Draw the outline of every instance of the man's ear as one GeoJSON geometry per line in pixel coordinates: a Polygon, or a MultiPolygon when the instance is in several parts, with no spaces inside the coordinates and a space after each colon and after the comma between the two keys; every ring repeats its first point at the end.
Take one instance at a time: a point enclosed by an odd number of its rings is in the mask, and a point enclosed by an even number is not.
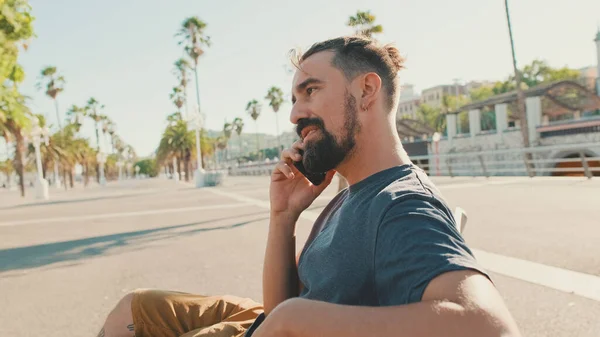
{"type": "Polygon", "coordinates": [[[382,88],[382,81],[379,75],[373,72],[370,72],[364,75],[362,83],[362,91],[361,104],[360,108],[363,110],[368,110],[374,102],[379,94],[379,93],[382,88]]]}

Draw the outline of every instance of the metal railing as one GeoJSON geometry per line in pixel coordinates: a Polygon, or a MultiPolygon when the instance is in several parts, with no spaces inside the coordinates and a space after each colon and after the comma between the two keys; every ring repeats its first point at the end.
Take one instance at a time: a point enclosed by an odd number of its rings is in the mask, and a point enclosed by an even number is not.
{"type": "Polygon", "coordinates": [[[555,173],[563,175],[583,175],[591,179],[594,175],[600,176],[600,157],[593,155],[592,149],[600,149],[600,143],[587,143],[583,144],[569,144],[523,148],[517,148],[498,150],[443,154],[411,157],[413,161],[431,175],[447,175],[452,177],[461,175],[484,176],[514,175],[545,176],[555,173]],[[559,167],[561,163],[573,163],[565,167],[559,167]]]}
{"type": "MultiPolygon", "coordinates": [[[[583,144],[569,144],[523,148],[517,148],[487,151],[480,151],[457,153],[434,154],[410,157],[412,161],[432,176],[524,176],[573,175],[581,175],[590,178],[594,176],[600,176],[600,157],[594,154],[600,152],[600,143],[585,143],[583,144]],[[565,167],[559,167],[561,163],[570,164],[565,167]]],[[[269,175],[275,166],[276,162],[258,163],[244,164],[230,168],[229,175],[269,175]]]]}

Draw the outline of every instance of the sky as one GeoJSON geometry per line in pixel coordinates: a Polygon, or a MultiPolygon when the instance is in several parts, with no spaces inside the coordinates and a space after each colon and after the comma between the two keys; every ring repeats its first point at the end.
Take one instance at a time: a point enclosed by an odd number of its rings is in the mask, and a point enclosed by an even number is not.
{"type": "MultiPolygon", "coordinates": [[[[31,97],[30,106],[34,113],[45,114],[52,124],[56,120],[53,102],[34,86],[43,66],[55,65],[66,80],[65,91],[58,96],[59,109],[63,119],[70,105],[83,105],[91,96],[107,106],[104,111],[117,125],[117,133],[142,156],[149,155],[156,149],[168,115],[177,110],[168,97],[172,87],[178,84],[173,73],[173,63],[184,54],[175,35],[185,17],[196,16],[207,23],[206,33],[213,41],[201,58],[199,67],[200,109],[206,116],[206,126],[219,131],[225,122],[237,117],[244,118],[246,132],[276,133],[276,117],[281,131],[290,131],[294,127],[289,121],[290,101],[275,115],[264,99],[269,87],[276,85],[289,94],[293,74],[286,71],[289,66],[288,50],[298,47],[307,49],[312,43],[353,32],[346,24],[348,17],[358,10],[370,10],[385,30],[377,39],[385,43],[394,43],[406,59],[406,69],[400,73],[401,82],[413,84],[417,91],[439,84],[450,84],[456,77],[464,81],[505,79],[512,71],[512,61],[503,0],[497,0],[369,0],[311,0],[297,1],[275,0],[169,0],[30,0],[35,19],[34,26],[37,37],[30,42],[30,48],[21,54],[19,60],[27,73],[21,91],[31,97]],[[245,106],[252,98],[263,102],[262,113],[256,124],[245,112],[245,106]]],[[[596,48],[593,41],[600,22],[600,0],[537,0],[513,1],[510,8],[517,57],[520,66],[538,58],[545,60],[552,66],[579,68],[596,65],[596,48]]],[[[87,123],[82,131],[94,142],[92,123],[87,123]]],[[[195,86],[189,90],[190,108],[195,104],[195,86]]]]}

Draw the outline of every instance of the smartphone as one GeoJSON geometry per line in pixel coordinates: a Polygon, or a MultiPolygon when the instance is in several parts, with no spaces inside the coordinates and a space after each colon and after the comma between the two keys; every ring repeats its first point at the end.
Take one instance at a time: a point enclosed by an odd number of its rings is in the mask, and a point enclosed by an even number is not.
{"type": "MultiPolygon", "coordinates": [[[[296,168],[314,185],[319,185],[325,180],[326,176],[326,172],[322,172],[316,173],[308,172],[304,166],[302,161],[294,161],[293,163],[296,168]]],[[[300,154],[303,155],[303,151],[299,150],[300,154]]]]}

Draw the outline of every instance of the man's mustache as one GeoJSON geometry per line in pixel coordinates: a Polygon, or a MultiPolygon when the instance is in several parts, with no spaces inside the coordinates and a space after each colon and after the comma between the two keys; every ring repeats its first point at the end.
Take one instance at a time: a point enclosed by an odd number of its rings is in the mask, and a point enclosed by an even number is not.
{"type": "Polygon", "coordinates": [[[301,138],[301,133],[304,128],[310,126],[315,126],[322,130],[325,130],[324,124],[322,119],[318,118],[305,118],[298,120],[296,127],[296,131],[297,135],[301,138]]]}

